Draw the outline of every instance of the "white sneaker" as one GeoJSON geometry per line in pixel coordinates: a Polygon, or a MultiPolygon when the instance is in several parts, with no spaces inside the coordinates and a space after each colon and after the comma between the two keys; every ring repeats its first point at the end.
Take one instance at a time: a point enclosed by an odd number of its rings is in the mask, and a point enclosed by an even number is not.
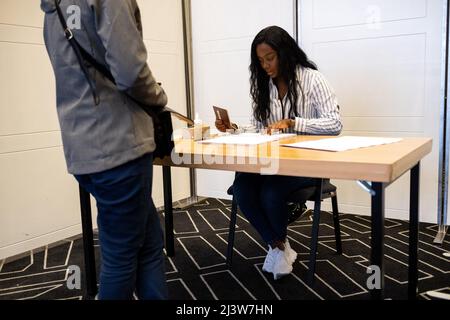
{"type": "Polygon", "coordinates": [[[268,254],[266,256],[262,269],[265,272],[272,273],[273,271],[274,259],[273,254],[274,250],[269,246],[268,254]]]}
{"type": "Polygon", "coordinates": [[[289,242],[287,238],[286,237],[285,246],[285,252],[287,256],[288,260],[291,264],[291,265],[295,262],[297,258],[297,254],[291,247],[289,242]]]}
{"type": "Polygon", "coordinates": [[[291,273],[293,269],[292,265],[288,259],[288,258],[285,252],[277,248],[276,247],[273,251],[274,262],[273,267],[274,280],[278,280],[282,277],[291,273]]]}

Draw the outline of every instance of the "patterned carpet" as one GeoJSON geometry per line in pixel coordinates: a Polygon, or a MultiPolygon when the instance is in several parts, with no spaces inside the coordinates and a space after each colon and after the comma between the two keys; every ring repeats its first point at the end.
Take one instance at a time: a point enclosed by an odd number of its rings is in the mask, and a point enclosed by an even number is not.
{"type": "MultiPolygon", "coordinates": [[[[340,214],[344,255],[339,256],[334,253],[334,236],[331,215],[324,211],[321,216],[320,235],[317,260],[316,281],[311,287],[306,284],[308,255],[311,229],[311,216],[307,213],[289,227],[288,235],[291,245],[299,254],[292,274],[277,281],[270,275],[261,271],[266,251],[262,241],[242,215],[238,215],[233,266],[230,271],[225,265],[225,255],[231,202],[217,199],[209,199],[184,211],[174,211],[175,257],[166,259],[167,279],[171,299],[189,300],[193,299],[202,300],[272,300],[369,299],[369,294],[366,285],[367,277],[366,268],[369,264],[370,248],[370,217],[340,214]]],[[[78,238],[66,240],[56,246],[50,246],[13,261],[0,261],[0,300],[25,299],[83,299],[84,290],[69,290],[67,286],[68,266],[78,266],[83,270],[82,240],[78,238]]],[[[419,238],[419,291],[421,299],[431,299],[424,293],[430,289],[450,293],[450,259],[442,254],[450,251],[450,240],[448,235],[443,246],[437,246],[432,243],[437,230],[435,225],[421,224],[419,238]]],[[[408,230],[407,223],[395,220],[387,220],[385,244],[386,299],[407,299],[408,230]]],[[[96,239],[97,261],[99,261],[98,244],[96,239]]]]}

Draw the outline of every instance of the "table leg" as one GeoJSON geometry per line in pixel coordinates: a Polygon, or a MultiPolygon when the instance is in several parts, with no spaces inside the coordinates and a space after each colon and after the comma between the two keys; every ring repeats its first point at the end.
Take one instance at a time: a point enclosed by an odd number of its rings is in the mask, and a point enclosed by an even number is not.
{"type": "Polygon", "coordinates": [[[371,265],[379,268],[379,287],[371,289],[371,299],[380,300],[384,299],[384,263],[383,259],[384,255],[384,229],[385,207],[385,185],[382,183],[374,182],[372,184],[372,188],[375,193],[371,197],[371,265]]]}
{"type": "Polygon", "coordinates": [[[84,258],[85,270],[86,282],[88,298],[94,298],[98,291],[97,288],[95,254],[93,236],[92,218],[91,213],[90,194],[83,188],[79,185],[79,192],[81,212],[82,227],[84,258]]]}
{"type": "Polygon", "coordinates": [[[232,264],[233,252],[234,241],[237,216],[237,204],[236,200],[233,195],[232,204],[232,206],[230,220],[229,233],[228,237],[227,254],[226,263],[229,269],[231,269],[232,264]]]}
{"type": "Polygon", "coordinates": [[[320,214],[322,197],[322,193],[323,179],[316,179],[316,189],[314,210],[313,217],[313,222],[311,238],[310,253],[309,267],[307,283],[311,286],[313,284],[315,277],[316,258],[319,234],[320,214]]]}
{"type": "Polygon", "coordinates": [[[167,256],[171,257],[174,256],[174,245],[173,222],[173,217],[172,196],[171,173],[171,166],[163,166],[163,174],[164,196],[165,220],[165,240],[166,250],[167,256]]]}
{"type": "Polygon", "coordinates": [[[417,294],[418,276],[418,237],[419,215],[419,195],[420,173],[420,162],[410,170],[410,201],[409,234],[409,258],[408,281],[408,299],[416,299],[417,294]]]}

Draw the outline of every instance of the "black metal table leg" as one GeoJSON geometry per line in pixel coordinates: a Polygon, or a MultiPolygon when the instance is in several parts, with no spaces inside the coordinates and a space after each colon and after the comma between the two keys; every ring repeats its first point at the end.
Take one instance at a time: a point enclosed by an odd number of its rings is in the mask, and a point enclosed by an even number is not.
{"type": "Polygon", "coordinates": [[[383,259],[384,255],[384,230],[385,208],[385,187],[384,183],[372,182],[372,189],[374,193],[371,198],[371,265],[379,268],[379,277],[378,281],[379,287],[371,288],[371,298],[378,300],[384,299],[384,263],[383,259]]]}
{"type": "Polygon", "coordinates": [[[90,194],[83,188],[79,185],[79,190],[81,213],[82,226],[83,244],[84,254],[85,272],[87,289],[87,293],[89,298],[94,298],[98,291],[97,289],[96,270],[95,256],[93,235],[92,218],[91,213],[90,194]]]}
{"type": "Polygon", "coordinates": [[[334,228],[336,243],[336,252],[338,255],[342,255],[342,244],[340,226],[339,215],[337,197],[336,195],[335,195],[331,197],[332,205],[334,228]]]}
{"type": "Polygon", "coordinates": [[[164,196],[165,220],[165,238],[166,236],[165,242],[167,255],[170,257],[174,256],[174,245],[173,222],[173,217],[172,196],[171,173],[171,166],[163,166],[163,174],[164,196]]]}
{"type": "Polygon", "coordinates": [[[227,252],[226,263],[229,269],[232,265],[233,250],[235,233],[235,232],[237,216],[237,203],[234,197],[235,196],[233,196],[231,213],[228,239],[227,252]]]}
{"type": "Polygon", "coordinates": [[[316,179],[316,189],[314,210],[313,217],[313,223],[311,239],[310,253],[309,266],[308,277],[307,281],[309,285],[313,284],[315,277],[316,258],[319,232],[320,216],[322,193],[323,179],[316,179]]]}
{"type": "Polygon", "coordinates": [[[409,228],[409,258],[408,281],[408,299],[416,299],[417,295],[418,275],[418,237],[419,215],[419,194],[420,172],[420,162],[410,170],[411,175],[410,180],[410,214],[409,221],[410,219],[409,228]]]}

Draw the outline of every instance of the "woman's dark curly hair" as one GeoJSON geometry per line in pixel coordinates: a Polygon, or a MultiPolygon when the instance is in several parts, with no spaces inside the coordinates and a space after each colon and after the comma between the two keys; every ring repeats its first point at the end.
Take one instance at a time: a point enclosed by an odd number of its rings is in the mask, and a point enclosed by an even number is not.
{"type": "MultiPolygon", "coordinates": [[[[256,50],[258,45],[264,43],[270,46],[277,53],[279,65],[278,68],[278,76],[283,78],[288,85],[288,90],[287,95],[292,107],[289,112],[289,118],[293,118],[294,116],[298,116],[297,107],[298,93],[295,86],[298,82],[296,70],[298,65],[317,70],[317,66],[311,61],[308,58],[304,51],[300,48],[292,37],[283,29],[277,26],[271,26],[264,29],[258,33],[253,41],[251,48],[251,62],[249,69],[251,74],[250,81],[250,91],[254,106],[253,114],[256,120],[266,125],[270,114],[270,102],[269,83],[270,77],[263,69],[257,55],[256,50]]],[[[300,84],[299,84],[302,96],[304,102],[304,95],[300,84]]]]}

